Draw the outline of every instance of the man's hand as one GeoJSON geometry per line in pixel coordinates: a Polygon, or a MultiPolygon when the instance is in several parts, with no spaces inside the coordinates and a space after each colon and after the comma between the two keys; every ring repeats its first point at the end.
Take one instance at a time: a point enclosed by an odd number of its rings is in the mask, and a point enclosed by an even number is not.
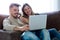
{"type": "Polygon", "coordinates": [[[20,29],[20,31],[25,31],[29,30],[29,25],[24,25],[23,27],[19,27],[20,29]]]}

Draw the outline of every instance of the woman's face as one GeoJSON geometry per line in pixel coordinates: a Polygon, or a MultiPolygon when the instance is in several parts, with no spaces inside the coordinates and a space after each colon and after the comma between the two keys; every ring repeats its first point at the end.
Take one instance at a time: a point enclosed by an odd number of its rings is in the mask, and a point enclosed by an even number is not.
{"type": "Polygon", "coordinates": [[[31,16],[32,10],[29,6],[25,6],[24,8],[24,12],[29,16],[30,14],[31,16]]]}

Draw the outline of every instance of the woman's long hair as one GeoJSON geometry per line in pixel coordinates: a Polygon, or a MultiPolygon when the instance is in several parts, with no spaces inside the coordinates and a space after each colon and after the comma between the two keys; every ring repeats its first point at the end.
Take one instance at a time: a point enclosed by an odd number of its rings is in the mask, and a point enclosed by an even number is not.
{"type": "MultiPolygon", "coordinates": [[[[32,11],[32,9],[30,5],[26,3],[25,3],[22,8],[23,16],[23,17],[28,18],[29,17],[24,11],[25,6],[28,6],[32,11]]],[[[31,15],[33,15],[33,11],[31,13],[31,15]]]]}

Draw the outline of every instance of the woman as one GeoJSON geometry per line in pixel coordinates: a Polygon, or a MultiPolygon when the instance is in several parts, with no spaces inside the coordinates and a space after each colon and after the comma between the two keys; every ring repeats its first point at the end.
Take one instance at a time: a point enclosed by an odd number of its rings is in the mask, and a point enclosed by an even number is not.
{"type": "MultiPolygon", "coordinates": [[[[29,31],[26,31],[22,36],[22,40],[50,40],[50,36],[48,30],[44,29],[40,29],[42,30],[29,31]]],[[[31,8],[28,4],[24,4],[22,8],[23,13],[23,17],[20,17],[21,21],[25,23],[25,24],[29,24],[29,15],[34,15],[34,14],[31,8]]]]}
{"type": "MultiPolygon", "coordinates": [[[[29,15],[34,15],[34,14],[31,7],[29,6],[31,5],[25,4],[24,4],[22,8],[23,16],[22,18],[21,16],[22,21],[27,24],[29,24],[29,15]]],[[[48,30],[52,39],[53,38],[55,37],[59,39],[60,40],[60,33],[58,33],[56,29],[53,28],[48,30]]],[[[35,32],[37,31],[34,31],[36,35],[40,38],[42,37],[38,36],[39,33],[37,33],[41,31],[39,30],[40,31],[35,32]]],[[[46,37],[50,40],[47,36],[45,33],[45,37],[46,37]]],[[[43,37],[42,40],[44,39],[43,37]]],[[[43,30],[44,30],[44,29],[43,28],[43,30]]],[[[46,31],[45,30],[45,32],[46,32],[46,31]]],[[[44,36],[44,33],[43,34],[44,36]]]]}

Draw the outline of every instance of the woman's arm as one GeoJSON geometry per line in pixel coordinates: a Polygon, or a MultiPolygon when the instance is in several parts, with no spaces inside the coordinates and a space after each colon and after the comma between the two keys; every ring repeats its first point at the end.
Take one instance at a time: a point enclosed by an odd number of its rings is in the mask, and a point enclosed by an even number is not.
{"type": "Polygon", "coordinates": [[[21,21],[24,23],[28,24],[29,23],[29,19],[28,19],[24,17],[20,17],[21,21]]]}

